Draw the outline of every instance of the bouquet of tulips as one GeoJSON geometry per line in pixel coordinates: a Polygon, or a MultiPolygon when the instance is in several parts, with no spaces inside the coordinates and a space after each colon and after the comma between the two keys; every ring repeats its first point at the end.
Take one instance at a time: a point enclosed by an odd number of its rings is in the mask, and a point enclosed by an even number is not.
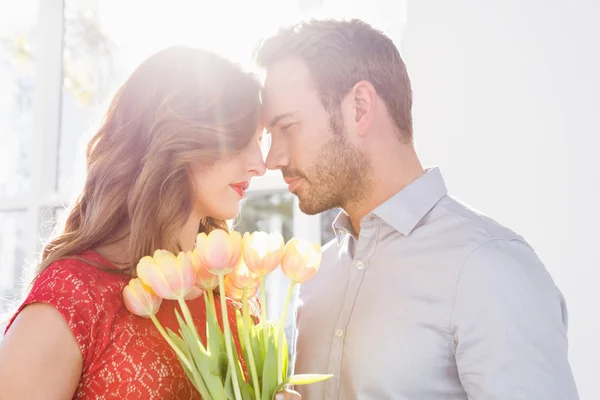
{"type": "Polygon", "coordinates": [[[309,384],[327,379],[332,375],[302,375],[288,376],[288,348],[284,333],[287,309],[295,286],[313,277],[318,270],[321,260],[321,247],[299,239],[292,239],[286,245],[281,235],[262,232],[240,234],[217,229],[207,234],[198,234],[195,250],[176,254],[158,249],[153,256],[142,257],[137,266],[137,278],[131,280],[123,291],[126,308],[138,316],[150,318],[163,337],[174,350],[188,377],[204,399],[225,400],[270,400],[287,385],[309,384]],[[280,320],[276,323],[266,320],[265,277],[280,265],[290,282],[280,320]],[[183,315],[176,311],[180,329],[176,332],[165,330],[155,315],[163,299],[177,300],[183,315]],[[206,307],[206,342],[202,342],[185,299],[204,296],[206,307]],[[242,302],[242,312],[236,309],[238,333],[248,378],[242,369],[233,339],[226,306],[226,297],[242,302]],[[248,300],[257,294],[260,285],[261,322],[256,325],[250,314],[248,300]],[[213,293],[218,287],[223,327],[219,324],[213,293]]]}

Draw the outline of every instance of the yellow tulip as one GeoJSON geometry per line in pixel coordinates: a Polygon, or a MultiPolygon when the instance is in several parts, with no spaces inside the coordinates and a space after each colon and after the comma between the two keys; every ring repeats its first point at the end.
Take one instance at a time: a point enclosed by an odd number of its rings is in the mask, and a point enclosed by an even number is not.
{"type": "Polygon", "coordinates": [[[137,278],[130,280],[129,284],[123,289],[123,297],[126,308],[133,314],[143,317],[149,317],[157,312],[160,307],[162,300],[159,296],[155,294],[151,288],[143,283],[142,279],[137,278]]]}
{"type": "Polygon", "coordinates": [[[258,287],[260,282],[260,276],[250,271],[242,257],[236,266],[231,273],[227,275],[227,279],[234,285],[238,288],[243,290],[248,289],[253,289],[258,287]]]}
{"type": "Polygon", "coordinates": [[[210,272],[200,257],[198,250],[196,248],[191,251],[188,251],[187,254],[196,272],[196,286],[203,290],[208,291],[215,289],[219,285],[219,281],[218,276],[210,272]]]}
{"type": "Polygon", "coordinates": [[[246,264],[251,271],[261,276],[265,276],[273,271],[280,265],[284,251],[284,240],[281,234],[275,233],[268,234],[265,232],[254,232],[253,234],[245,233],[243,239],[244,243],[243,250],[243,257],[246,264]]]}
{"type": "MultiPolygon", "coordinates": [[[[234,283],[230,275],[225,277],[223,286],[225,293],[227,297],[240,302],[243,298],[244,289],[238,288],[234,283]]],[[[258,285],[252,288],[246,289],[246,295],[248,299],[256,295],[258,291],[258,285]]]]}
{"type": "Polygon", "coordinates": [[[196,246],[200,259],[211,273],[218,275],[223,275],[229,273],[237,264],[242,253],[242,238],[240,233],[235,231],[229,233],[220,229],[215,229],[208,234],[204,233],[200,233],[197,237],[196,246]]]}
{"type": "Polygon", "coordinates": [[[302,283],[312,278],[317,272],[321,262],[322,254],[321,246],[317,244],[312,244],[305,240],[293,238],[286,244],[284,254],[281,265],[284,273],[291,281],[298,283],[302,283]]]}
{"type": "Polygon", "coordinates": [[[157,250],[153,257],[147,256],[140,260],[137,266],[137,275],[146,285],[150,286],[155,293],[164,299],[176,300],[184,297],[190,293],[196,282],[196,273],[190,259],[184,252],[180,252],[177,257],[168,251],[161,250],[157,250]]]}

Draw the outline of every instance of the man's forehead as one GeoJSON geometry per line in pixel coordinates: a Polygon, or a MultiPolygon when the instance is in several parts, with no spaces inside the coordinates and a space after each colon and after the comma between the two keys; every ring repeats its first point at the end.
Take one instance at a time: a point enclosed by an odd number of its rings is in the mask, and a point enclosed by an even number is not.
{"type": "Polygon", "coordinates": [[[268,68],[266,78],[269,80],[280,82],[281,81],[286,81],[290,82],[299,81],[309,78],[310,74],[305,62],[298,58],[286,58],[275,63],[268,68]]]}
{"type": "Polygon", "coordinates": [[[267,71],[265,82],[262,95],[264,108],[263,112],[266,118],[272,118],[280,114],[287,113],[293,109],[298,107],[298,104],[308,97],[314,96],[314,92],[312,81],[309,75],[308,70],[301,61],[293,59],[279,62],[272,67],[267,71]]]}
{"type": "Polygon", "coordinates": [[[266,96],[277,96],[291,89],[297,89],[308,86],[312,86],[312,80],[308,68],[302,60],[295,58],[289,58],[276,63],[268,69],[266,73],[265,86],[266,96]]]}

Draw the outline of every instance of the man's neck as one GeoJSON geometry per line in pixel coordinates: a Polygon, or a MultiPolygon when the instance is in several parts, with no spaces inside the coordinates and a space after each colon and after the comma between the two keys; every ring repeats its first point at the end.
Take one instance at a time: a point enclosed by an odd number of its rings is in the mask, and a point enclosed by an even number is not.
{"type": "Polygon", "coordinates": [[[374,157],[372,176],[373,185],[369,194],[364,200],[357,204],[346,205],[344,209],[349,216],[353,228],[357,237],[360,233],[360,223],[363,218],[389,199],[425,173],[423,168],[413,148],[405,148],[404,154],[396,155],[395,158],[380,158],[378,163],[374,157]]]}

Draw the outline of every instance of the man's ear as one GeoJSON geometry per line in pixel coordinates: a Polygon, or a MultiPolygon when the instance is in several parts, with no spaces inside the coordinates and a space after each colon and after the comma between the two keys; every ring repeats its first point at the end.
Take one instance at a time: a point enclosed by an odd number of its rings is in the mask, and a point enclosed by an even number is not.
{"type": "Polygon", "coordinates": [[[363,136],[368,133],[373,122],[375,113],[375,109],[377,101],[377,93],[373,85],[367,81],[363,80],[356,83],[353,87],[350,93],[350,99],[354,108],[354,115],[356,127],[356,131],[359,136],[363,136]]]}

